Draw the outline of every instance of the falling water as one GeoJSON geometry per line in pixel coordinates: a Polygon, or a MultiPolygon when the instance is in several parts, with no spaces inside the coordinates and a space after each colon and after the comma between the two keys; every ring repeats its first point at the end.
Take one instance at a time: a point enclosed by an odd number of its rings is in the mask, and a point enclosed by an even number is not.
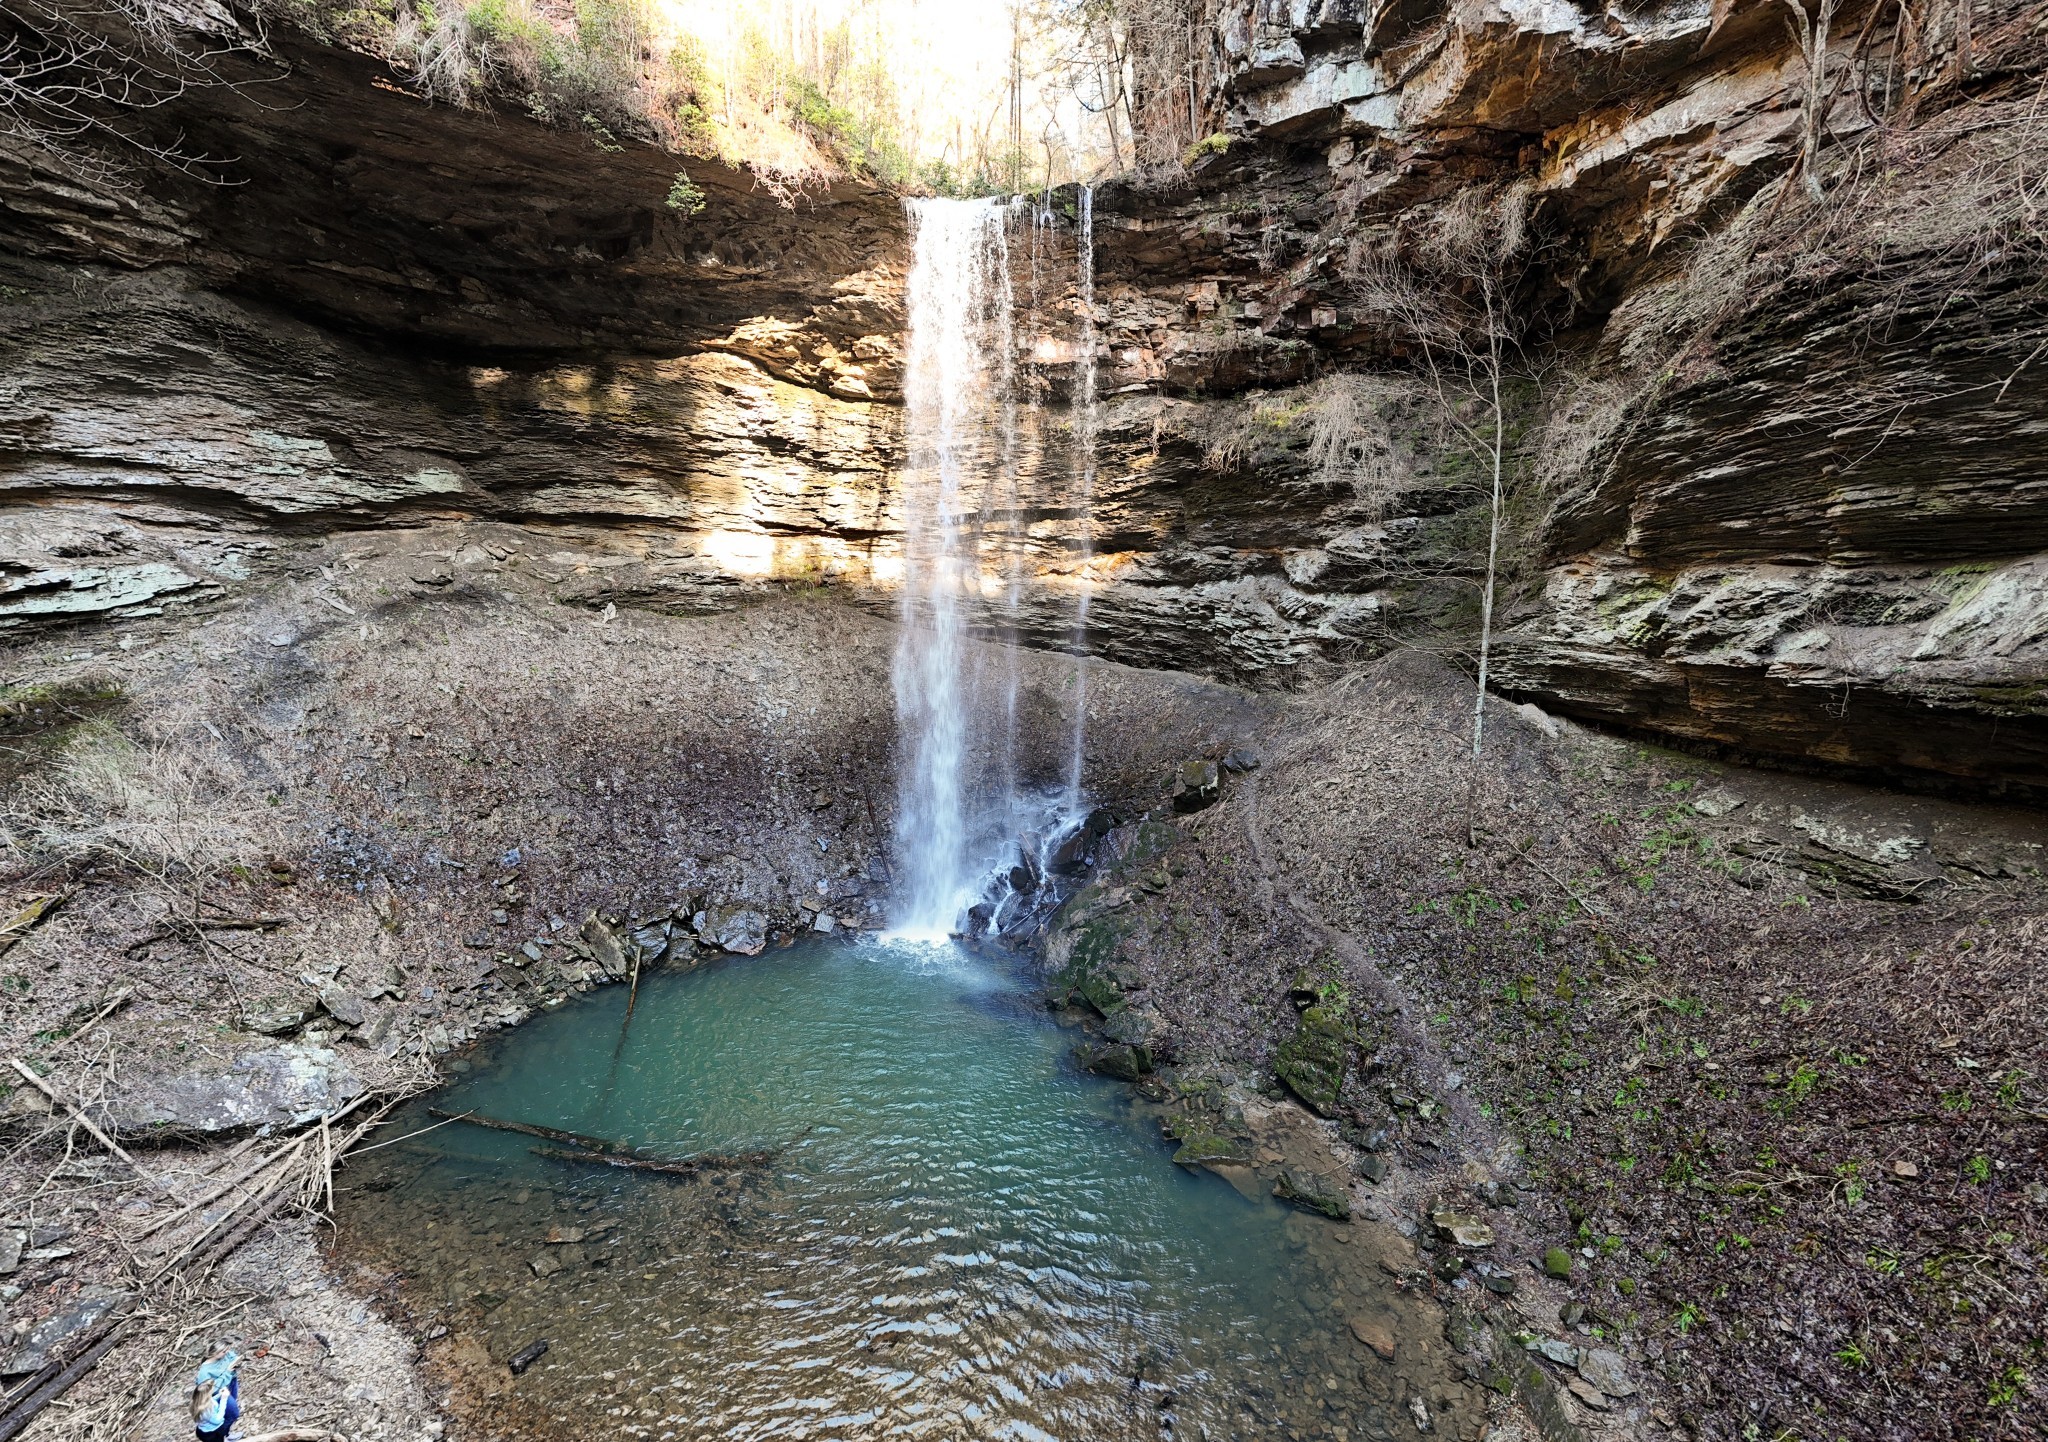
{"type": "Polygon", "coordinates": [[[1075,502],[1078,530],[1078,590],[1072,646],[1075,657],[1074,703],[1067,782],[1068,810],[1078,811],[1081,804],[1089,681],[1088,635],[1091,588],[1089,569],[1093,554],[1092,505],[1096,466],[1097,339],[1094,312],[1095,281],[1092,186],[1082,185],[1079,192],[1078,291],[1080,309],[1079,350],[1075,392],[1074,432],[1077,452],[1075,502]]]}
{"type": "MultiPolygon", "coordinates": [[[[993,309],[996,387],[999,427],[998,484],[995,501],[1000,532],[1003,585],[999,638],[1001,712],[1000,791],[1011,805],[1021,790],[1018,770],[1021,667],[1016,663],[1025,573],[1022,497],[1020,493],[1020,422],[1017,376],[1017,341],[1006,239],[994,279],[997,292],[993,309]]],[[[1012,202],[999,220],[1005,235],[1016,204],[1012,202]]]]}
{"type": "MultiPolygon", "coordinates": [[[[910,201],[914,240],[908,287],[909,335],[905,385],[908,462],[904,476],[905,566],[893,677],[900,741],[895,839],[899,865],[896,928],[903,935],[943,936],[956,926],[984,864],[978,861],[990,805],[1007,812],[1008,796],[985,796],[971,816],[968,795],[976,743],[974,682],[964,644],[971,606],[978,604],[982,572],[977,545],[991,477],[1014,476],[1011,405],[1012,342],[1005,209],[994,201],[910,201]]],[[[1004,709],[1014,716],[1014,643],[1000,648],[1004,709]]],[[[1014,776],[1012,757],[998,756],[998,775],[1014,776]]],[[[1007,721],[994,749],[1014,744],[1007,721]]]]}

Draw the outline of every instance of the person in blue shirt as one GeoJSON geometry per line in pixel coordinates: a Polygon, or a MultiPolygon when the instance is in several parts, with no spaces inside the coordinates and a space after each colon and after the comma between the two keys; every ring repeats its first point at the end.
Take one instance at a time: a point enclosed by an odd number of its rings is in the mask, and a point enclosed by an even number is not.
{"type": "Polygon", "coordinates": [[[241,1360],[238,1352],[222,1347],[202,1364],[195,1377],[191,1400],[192,1417],[198,1442],[227,1442],[231,1430],[240,1415],[238,1388],[238,1370],[241,1360]]]}

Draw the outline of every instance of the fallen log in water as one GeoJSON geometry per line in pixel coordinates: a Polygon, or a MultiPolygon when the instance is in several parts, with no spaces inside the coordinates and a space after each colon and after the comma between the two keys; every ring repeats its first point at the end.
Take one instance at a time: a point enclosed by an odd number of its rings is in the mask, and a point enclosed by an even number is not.
{"type": "Polygon", "coordinates": [[[581,1150],[632,1157],[642,1155],[638,1149],[611,1140],[542,1125],[510,1121],[490,1117],[474,1112],[458,1114],[431,1107],[427,1109],[431,1116],[448,1121],[463,1121],[479,1127],[523,1134],[558,1143],[581,1150]]]}
{"type": "Polygon", "coordinates": [[[734,1154],[707,1153],[671,1160],[649,1157],[641,1154],[581,1149],[535,1147],[529,1150],[535,1155],[550,1159],[616,1167],[667,1175],[691,1175],[701,1171],[764,1167],[771,1164],[783,1149],[777,1148],[734,1154]]]}

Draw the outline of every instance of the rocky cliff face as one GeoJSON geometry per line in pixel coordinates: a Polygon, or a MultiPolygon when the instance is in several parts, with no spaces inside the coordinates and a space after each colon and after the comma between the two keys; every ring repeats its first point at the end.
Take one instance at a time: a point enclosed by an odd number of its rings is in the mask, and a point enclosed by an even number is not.
{"type": "MultiPolygon", "coordinates": [[[[1325,406],[1336,367],[1395,383],[1416,372],[1346,279],[1360,245],[1394,245],[1462,187],[1519,185],[1539,248],[1516,300],[1548,336],[1522,454],[1523,574],[1498,672],[1508,690],[1580,715],[1780,756],[2037,785],[2048,776],[2048,539],[2040,478],[2048,464],[2048,389],[2039,370],[2048,329],[2034,99],[2048,46],[2039,12],[2013,4],[1978,6],[1967,64],[1958,58],[1952,14],[1906,36],[1860,7],[1838,16],[1825,108],[1824,203],[1812,207],[1784,177],[1798,164],[1808,68],[1777,11],[1696,3],[1600,7],[1296,2],[1228,7],[1222,36],[1238,142],[1195,161],[1190,188],[1166,197],[1115,196],[1110,341],[1120,387],[1206,392],[1299,387],[1265,412],[1325,406]]],[[[1463,501],[1428,475],[1426,436],[1401,456],[1391,521],[1337,501],[1277,565],[1294,591],[1375,599],[1393,634],[1405,601],[1388,584],[1404,567],[1330,565],[1362,544],[1380,553],[1463,501]]],[[[1446,585],[1472,569],[1471,526],[1411,556],[1407,576],[1435,575],[1425,616],[1458,609],[1446,585]]]]}
{"type": "MultiPolygon", "coordinates": [[[[1097,196],[1102,443],[1087,563],[1096,646],[1119,659],[1284,686],[1395,644],[1468,645],[1484,516],[1418,375],[1418,357],[1359,301],[1351,265],[1362,245],[1396,243],[1465,186],[1519,183],[1539,248],[1516,293],[1538,336],[1512,402],[1518,439],[1514,583],[1499,672],[1509,690],[1577,714],[1787,757],[2034,785],[2048,782],[2048,396],[2031,97],[2048,35],[2008,0],[1980,8],[1966,71],[1939,25],[1906,44],[1858,7],[1838,19],[1827,207],[1813,211],[1781,181],[1797,157],[1807,72],[1779,16],[1690,2],[1626,8],[1295,0],[1227,7],[1220,35],[1234,140],[1204,149],[1181,186],[1107,187],[1097,196]],[[1356,412],[1353,444],[1330,448],[1331,425],[1356,412]]],[[[194,601],[233,585],[294,533],[467,515],[628,531],[643,558],[602,571],[561,569],[564,599],[696,608],[768,580],[886,580],[895,562],[898,358],[905,221],[897,200],[850,184],[783,208],[740,175],[692,162],[710,205],[692,218],[663,205],[677,158],[591,133],[422,103],[360,56],[294,41],[286,74],[188,96],[167,120],[236,163],[233,186],[201,185],[170,171],[95,182],[29,151],[0,155],[8,389],[0,398],[0,622],[17,627],[194,601]]],[[[1037,407],[1025,416],[1023,508],[1005,519],[1031,559],[1022,626],[1041,645],[1067,645],[1083,550],[1066,413],[1076,332],[1071,209],[1016,252],[1037,407]]]]}

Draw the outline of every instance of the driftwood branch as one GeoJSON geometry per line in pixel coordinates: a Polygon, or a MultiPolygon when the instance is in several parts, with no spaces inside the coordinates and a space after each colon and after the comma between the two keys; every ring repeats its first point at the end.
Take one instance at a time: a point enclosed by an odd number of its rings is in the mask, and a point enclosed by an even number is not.
{"type": "Polygon", "coordinates": [[[70,893],[62,892],[36,897],[0,925],[0,955],[25,936],[67,900],[70,893]]]}
{"type": "Polygon", "coordinates": [[[122,1324],[128,1320],[135,1304],[132,1300],[117,1308],[94,1329],[85,1350],[68,1363],[50,1362],[26,1383],[16,1399],[0,1414],[0,1442],[9,1442],[21,1433],[41,1411],[91,1370],[122,1338],[122,1324]]]}
{"type": "Polygon", "coordinates": [[[52,1054],[72,1044],[131,999],[132,989],[124,987],[117,992],[98,1012],[67,1036],[60,1039],[50,1048],[52,1054]]]}
{"type": "Polygon", "coordinates": [[[447,1121],[466,1121],[473,1125],[536,1137],[560,1146],[530,1148],[532,1154],[554,1160],[570,1161],[666,1175],[688,1175],[705,1170],[767,1166],[785,1149],[780,1147],[737,1153],[705,1153],[679,1158],[666,1158],[615,1141],[536,1124],[508,1121],[474,1113],[456,1114],[429,1107],[429,1114],[447,1121]]]}

